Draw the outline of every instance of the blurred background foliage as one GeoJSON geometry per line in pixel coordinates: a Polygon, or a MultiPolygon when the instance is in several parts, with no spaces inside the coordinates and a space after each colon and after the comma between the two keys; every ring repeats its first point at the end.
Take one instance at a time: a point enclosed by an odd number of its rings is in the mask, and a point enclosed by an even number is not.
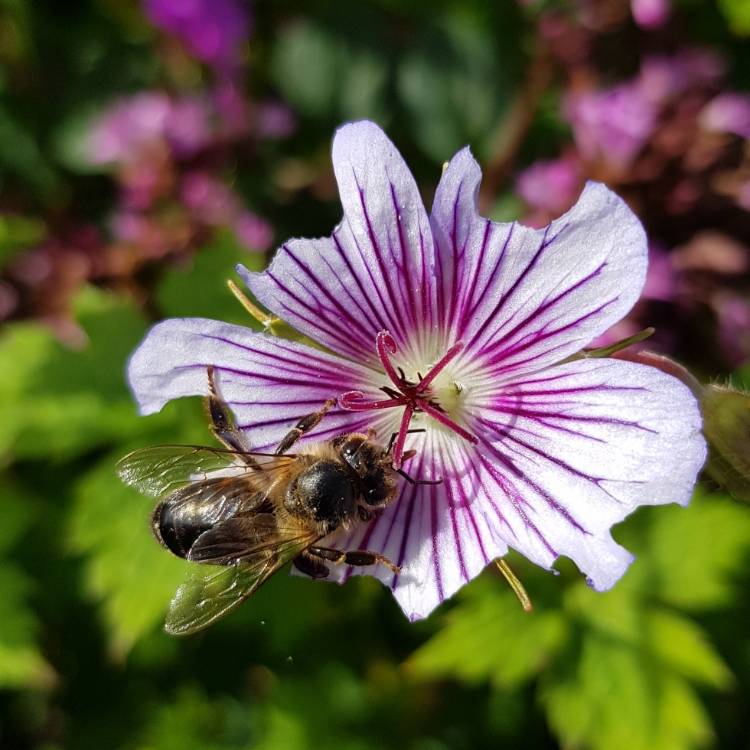
{"type": "MultiPolygon", "coordinates": [[[[526,615],[496,570],[489,570],[426,621],[411,626],[376,580],[355,578],[341,588],[278,575],[246,606],[202,635],[175,641],[159,629],[166,607],[186,564],[161,550],[148,533],[149,502],[116,481],[113,463],[131,448],[162,442],[206,442],[207,432],[198,401],[173,402],[158,416],[138,418],[123,377],[127,357],[152,321],[168,316],[200,315],[251,324],[224,286],[237,260],[260,270],[275,245],[289,236],[324,236],[340,216],[328,153],[332,131],[344,120],[369,116],[385,127],[413,168],[428,201],[445,159],[468,142],[486,170],[481,204],[493,217],[542,224],[570,206],[587,178],[604,180],[625,197],[644,220],[651,240],[651,268],[643,299],[608,341],[654,324],[658,332],[648,347],[683,360],[703,381],[747,387],[750,380],[750,98],[750,4],[743,0],[530,0],[487,3],[476,0],[252,3],[236,0],[0,0],[0,695],[0,746],[4,749],[240,750],[405,748],[428,750],[498,747],[654,750],[750,747],[750,666],[750,508],[706,479],[689,508],[642,509],[614,532],[638,559],[614,591],[596,595],[565,560],[556,578],[511,555],[536,607],[526,615]]],[[[738,435],[750,435],[745,398],[738,392],[720,405],[738,435]]],[[[748,451],[731,438],[728,443],[749,466],[748,451]]]]}

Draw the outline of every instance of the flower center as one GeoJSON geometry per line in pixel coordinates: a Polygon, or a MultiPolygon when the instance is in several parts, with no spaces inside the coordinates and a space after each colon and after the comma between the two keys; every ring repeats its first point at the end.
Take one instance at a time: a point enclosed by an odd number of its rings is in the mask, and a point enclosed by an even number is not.
{"type": "Polygon", "coordinates": [[[417,374],[418,378],[416,382],[407,379],[403,370],[394,368],[389,355],[395,354],[397,350],[395,341],[389,331],[385,330],[378,333],[376,339],[376,351],[385,371],[395,388],[389,385],[380,388],[390,397],[386,400],[374,401],[367,401],[361,391],[349,391],[341,395],[338,401],[342,408],[352,411],[365,411],[403,406],[404,410],[399,430],[393,444],[393,466],[399,469],[404,459],[404,446],[412,416],[418,412],[424,412],[471,443],[477,443],[477,439],[452,419],[438,402],[429,387],[438,375],[460,352],[464,346],[462,342],[455,343],[425,375],[417,374]]]}

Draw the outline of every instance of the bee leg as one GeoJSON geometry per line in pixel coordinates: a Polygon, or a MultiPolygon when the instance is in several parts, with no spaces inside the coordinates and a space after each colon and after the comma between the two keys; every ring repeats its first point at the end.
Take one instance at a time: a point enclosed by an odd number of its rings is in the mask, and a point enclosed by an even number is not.
{"type": "Polygon", "coordinates": [[[219,395],[215,379],[213,366],[209,366],[207,370],[209,387],[209,394],[204,401],[210,424],[211,431],[218,440],[228,448],[242,454],[245,461],[252,466],[260,468],[257,463],[248,453],[248,449],[241,434],[236,427],[228,405],[219,395]]]}
{"type": "Polygon", "coordinates": [[[330,571],[327,565],[306,552],[302,552],[298,556],[294,558],[293,563],[294,567],[301,572],[315,579],[325,578],[329,576],[330,571]]]}
{"type": "Polygon", "coordinates": [[[305,551],[309,554],[337,564],[345,564],[355,566],[365,566],[374,565],[380,563],[386,566],[395,574],[399,574],[401,569],[384,556],[367,550],[338,550],[330,548],[312,546],[305,551]]]}
{"type": "Polygon", "coordinates": [[[320,410],[306,416],[299,420],[295,426],[285,435],[277,446],[275,452],[278,455],[286,453],[299,439],[303,435],[311,430],[320,422],[323,417],[336,403],[335,399],[328,399],[320,410]]]}

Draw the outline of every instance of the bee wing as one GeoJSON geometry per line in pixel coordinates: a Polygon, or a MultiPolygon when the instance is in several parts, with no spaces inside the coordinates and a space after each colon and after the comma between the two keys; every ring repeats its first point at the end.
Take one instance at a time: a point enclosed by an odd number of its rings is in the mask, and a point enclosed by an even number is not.
{"type": "MultiPolygon", "coordinates": [[[[237,547],[231,554],[232,563],[223,568],[213,565],[206,572],[206,567],[196,565],[185,582],[178,589],[170,604],[165,623],[165,630],[172,635],[186,635],[201,630],[234,609],[252,594],[276,571],[317,540],[318,536],[313,532],[297,529],[280,529],[273,514],[257,514],[251,518],[235,518],[217,525],[227,527],[219,537],[207,537],[197,558],[191,554],[191,559],[216,562],[220,559],[228,559],[227,540],[238,534],[246,534],[244,544],[236,543],[237,547]],[[238,522],[244,522],[245,528],[239,528],[238,522]]],[[[196,540],[196,545],[204,538],[215,530],[210,530],[196,540]]]]}
{"type": "Polygon", "coordinates": [[[117,463],[117,472],[123,482],[149,496],[160,497],[183,485],[210,478],[212,474],[224,470],[231,470],[241,474],[245,470],[249,475],[262,472],[265,480],[270,480],[268,474],[288,466],[294,459],[293,455],[278,456],[265,454],[243,453],[212,447],[182,445],[164,445],[139,449],[129,454],[117,463]]]}

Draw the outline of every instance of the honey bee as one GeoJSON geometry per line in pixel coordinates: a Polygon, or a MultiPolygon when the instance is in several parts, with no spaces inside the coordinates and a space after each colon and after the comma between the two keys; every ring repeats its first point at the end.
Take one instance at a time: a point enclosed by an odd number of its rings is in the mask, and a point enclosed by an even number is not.
{"type": "Polygon", "coordinates": [[[367,522],[396,499],[400,476],[412,483],[436,483],[414,479],[392,465],[391,444],[385,448],[373,441],[374,434],[347,433],[292,454],[288,452],[301,436],[313,429],[336,402],[328,399],[320,410],[302,418],[283,438],[272,454],[249,451],[226,403],[219,396],[212,367],[208,367],[209,395],[205,400],[211,431],[224,447],[184,446],[159,446],[137,450],[120,460],[117,471],[122,480],[147,495],[160,498],[150,521],[156,540],[177,556],[197,564],[173,596],[166,618],[164,630],[173,635],[185,635],[201,630],[236,608],[287,562],[314,579],[329,576],[329,563],[362,566],[381,564],[398,574],[399,568],[385,557],[369,550],[339,550],[319,545],[322,539],[337,530],[350,528],[357,522],[367,522]]]}

